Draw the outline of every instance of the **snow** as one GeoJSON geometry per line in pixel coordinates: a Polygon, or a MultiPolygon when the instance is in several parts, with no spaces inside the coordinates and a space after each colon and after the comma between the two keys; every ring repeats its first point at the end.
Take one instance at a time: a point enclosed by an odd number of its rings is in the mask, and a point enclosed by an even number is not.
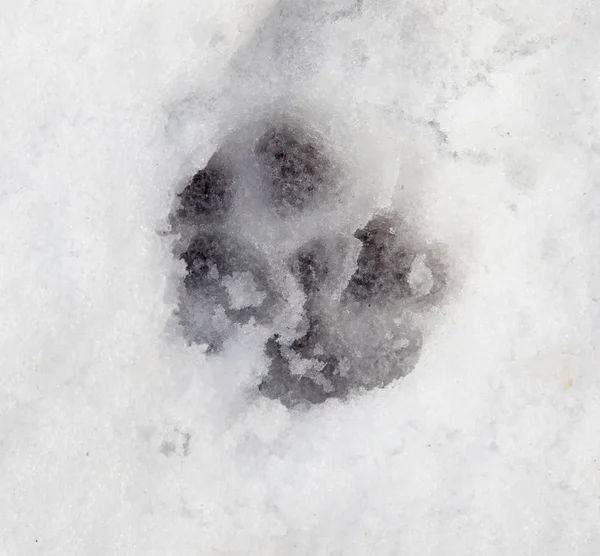
{"type": "Polygon", "coordinates": [[[408,276],[408,282],[412,292],[415,296],[420,297],[427,295],[432,290],[434,283],[433,275],[427,264],[425,255],[421,254],[416,257],[411,266],[409,275],[408,276]]]}
{"type": "MultiPolygon", "coordinates": [[[[597,554],[600,549],[600,401],[597,367],[599,277],[598,160],[600,13],[593,2],[448,2],[441,0],[390,2],[313,1],[121,2],[7,3],[1,23],[0,258],[0,554],[106,555],[284,554],[337,555],[597,554]],[[281,270],[274,280],[288,296],[272,321],[228,325],[224,314],[193,311],[199,325],[226,331],[221,350],[212,354],[205,343],[189,343],[178,315],[185,266],[174,254],[178,240],[169,228],[178,192],[223,144],[244,145],[274,114],[304,123],[310,135],[323,139],[340,172],[336,201],[291,218],[270,212],[255,197],[250,169],[227,230],[242,234],[274,265],[310,238],[338,236],[355,247],[334,263],[346,273],[361,251],[354,233],[381,211],[397,212],[403,223],[395,232],[418,251],[408,279],[414,294],[428,296],[435,273],[430,256],[448,273],[442,297],[433,304],[361,309],[351,318],[338,318],[341,339],[383,359],[406,348],[405,312],[422,334],[422,347],[411,373],[383,387],[294,409],[259,394],[257,387],[270,365],[263,346],[274,331],[298,326],[305,296],[281,270]]],[[[263,297],[253,276],[226,277],[231,309],[254,309],[263,297]]]]}
{"type": "Polygon", "coordinates": [[[223,281],[230,297],[230,306],[234,309],[242,309],[248,307],[256,307],[262,304],[266,297],[266,293],[259,290],[257,285],[251,273],[247,272],[241,273],[237,272],[232,274],[232,276],[223,278],[223,281]]]}

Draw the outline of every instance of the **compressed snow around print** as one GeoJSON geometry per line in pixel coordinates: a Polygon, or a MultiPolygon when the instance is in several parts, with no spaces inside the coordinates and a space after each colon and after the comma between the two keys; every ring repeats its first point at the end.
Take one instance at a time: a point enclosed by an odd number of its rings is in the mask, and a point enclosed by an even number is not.
{"type": "Polygon", "coordinates": [[[600,295],[598,191],[600,13],[593,2],[491,2],[311,0],[128,2],[12,3],[3,10],[0,166],[0,415],[0,553],[75,555],[336,555],[597,554],[600,550],[600,399],[597,367],[600,295]]]}

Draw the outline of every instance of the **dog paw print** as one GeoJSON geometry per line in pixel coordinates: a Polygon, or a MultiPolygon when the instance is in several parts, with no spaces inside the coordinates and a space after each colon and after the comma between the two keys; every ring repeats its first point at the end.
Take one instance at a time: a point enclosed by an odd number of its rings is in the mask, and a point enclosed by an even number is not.
{"type": "Polygon", "coordinates": [[[189,341],[207,344],[211,352],[218,352],[237,326],[248,324],[266,327],[270,334],[263,347],[267,365],[257,391],[290,407],[323,403],[331,398],[341,399],[387,385],[410,372],[418,361],[424,339],[423,315],[442,300],[447,274],[439,256],[408,232],[400,215],[392,211],[379,211],[361,225],[349,231],[349,205],[343,202],[344,192],[341,165],[317,131],[286,121],[273,123],[260,122],[223,145],[191,179],[179,195],[173,217],[174,227],[180,236],[174,252],[184,262],[186,271],[181,290],[178,318],[189,341]],[[309,224],[328,217],[328,232],[309,224]]]}

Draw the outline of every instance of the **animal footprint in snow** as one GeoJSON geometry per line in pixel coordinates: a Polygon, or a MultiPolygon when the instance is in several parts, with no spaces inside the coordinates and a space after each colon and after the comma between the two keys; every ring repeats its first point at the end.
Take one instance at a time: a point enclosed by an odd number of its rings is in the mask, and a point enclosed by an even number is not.
{"type": "Polygon", "coordinates": [[[290,407],[321,403],[330,398],[344,399],[359,392],[383,386],[410,372],[419,358],[423,340],[421,315],[440,300],[445,284],[445,273],[436,257],[403,231],[401,217],[394,213],[375,214],[365,225],[349,233],[336,223],[353,219],[341,199],[344,193],[336,160],[316,133],[291,123],[261,123],[252,131],[245,130],[243,141],[229,141],[191,180],[180,195],[173,222],[182,235],[176,251],[187,267],[180,298],[179,317],[188,340],[209,345],[212,352],[220,350],[224,341],[238,325],[252,323],[272,331],[264,349],[268,365],[258,387],[259,392],[290,407]],[[319,211],[337,211],[329,232],[315,234],[306,217],[321,219],[319,211]]]}

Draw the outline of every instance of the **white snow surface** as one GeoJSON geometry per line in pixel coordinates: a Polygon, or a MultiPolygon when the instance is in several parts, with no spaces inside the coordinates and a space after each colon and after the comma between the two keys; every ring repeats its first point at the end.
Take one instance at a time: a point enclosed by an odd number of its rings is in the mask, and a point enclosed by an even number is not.
{"type": "MultiPolygon", "coordinates": [[[[75,1],[5,2],[0,23],[0,310],[0,554],[13,555],[407,555],[595,555],[600,553],[600,407],[598,363],[600,112],[600,11],[594,1],[348,0],[75,1]],[[173,315],[184,267],[173,255],[167,220],[177,193],[235,128],[281,105],[332,134],[332,146],[352,171],[346,190],[358,215],[393,206],[424,241],[443,246],[449,258],[451,286],[435,315],[414,372],[383,389],[297,411],[250,393],[265,370],[261,332],[249,325],[240,328],[218,356],[185,341],[173,315]]],[[[313,226],[326,230],[332,223],[324,219],[313,226]]]]}

